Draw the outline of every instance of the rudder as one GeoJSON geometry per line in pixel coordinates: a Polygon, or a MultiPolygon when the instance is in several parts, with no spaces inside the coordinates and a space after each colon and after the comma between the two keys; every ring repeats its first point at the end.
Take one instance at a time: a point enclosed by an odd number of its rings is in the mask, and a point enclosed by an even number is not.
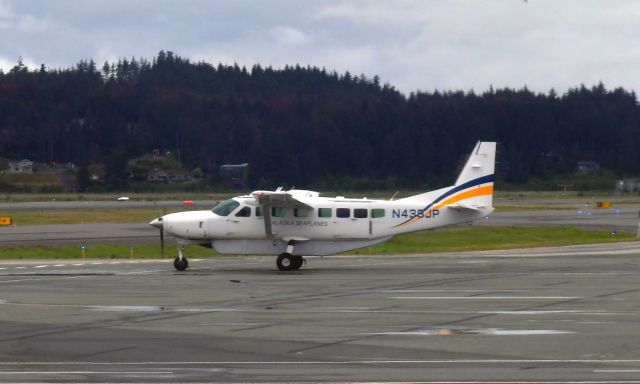
{"type": "Polygon", "coordinates": [[[469,156],[466,163],[455,182],[455,186],[464,186],[465,189],[469,188],[472,192],[475,189],[482,189],[482,193],[478,193],[477,197],[473,197],[467,200],[465,203],[480,206],[492,207],[493,188],[495,165],[496,142],[483,142],[479,141],[469,156]]]}

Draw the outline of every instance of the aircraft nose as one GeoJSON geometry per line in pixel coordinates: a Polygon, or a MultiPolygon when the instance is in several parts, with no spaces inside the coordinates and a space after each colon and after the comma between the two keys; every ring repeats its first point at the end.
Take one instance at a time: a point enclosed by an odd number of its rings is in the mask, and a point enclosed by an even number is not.
{"type": "Polygon", "coordinates": [[[163,219],[164,218],[160,217],[149,222],[149,226],[150,225],[156,228],[161,229],[163,228],[163,219]]]}

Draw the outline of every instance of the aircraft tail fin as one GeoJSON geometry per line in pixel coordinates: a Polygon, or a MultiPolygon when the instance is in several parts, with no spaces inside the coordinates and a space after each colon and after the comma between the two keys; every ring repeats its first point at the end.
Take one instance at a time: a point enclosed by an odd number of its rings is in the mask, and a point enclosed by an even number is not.
{"type": "Polygon", "coordinates": [[[479,141],[469,156],[454,185],[470,197],[465,200],[465,205],[472,206],[479,206],[492,207],[493,187],[495,166],[496,142],[483,142],[479,141]]]}
{"type": "Polygon", "coordinates": [[[490,175],[493,176],[495,167],[495,162],[496,142],[484,142],[478,141],[478,142],[470,154],[464,167],[460,173],[454,185],[460,185],[481,177],[490,175]]]}
{"type": "Polygon", "coordinates": [[[423,193],[398,200],[407,201],[419,201],[427,203],[431,206],[438,207],[442,207],[447,206],[453,209],[470,211],[468,210],[492,209],[494,176],[496,146],[496,142],[481,142],[479,141],[470,154],[454,185],[440,189],[423,193]]]}

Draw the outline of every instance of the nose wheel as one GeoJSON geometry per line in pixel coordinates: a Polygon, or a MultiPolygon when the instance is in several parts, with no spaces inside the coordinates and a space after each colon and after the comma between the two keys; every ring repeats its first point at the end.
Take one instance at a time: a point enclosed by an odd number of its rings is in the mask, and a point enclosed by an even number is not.
{"type": "Polygon", "coordinates": [[[187,269],[189,267],[188,260],[183,254],[184,244],[183,246],[182,244],[178,246],[178,255],[174,260],[174,268],[179,271],[183,271],[187,269]]]}
{"type": "Polygon", "coordinates": [[[184,258],[184,256],[181,260],[178,256],[174,260],[174,266],[176,270],[180,271],[184,271],[184,270],[189,267],[187,258],[184,258]]]}

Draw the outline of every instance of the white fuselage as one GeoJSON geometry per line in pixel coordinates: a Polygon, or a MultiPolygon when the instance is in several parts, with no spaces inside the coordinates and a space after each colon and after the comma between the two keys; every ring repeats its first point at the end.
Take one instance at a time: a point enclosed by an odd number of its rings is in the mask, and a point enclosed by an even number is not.
{"type": "Polygon", "coordinates": [[[163,226],[166,231],[177,237],[194,242],[209,243],[218,240],[270,240],[275,239],[305,241],[311,240],[320,241],[373,240],[410,232],[425,230],[472,221],[485,217],[493,211],[492,206],[473,210],[459,210],[435,205],[429,208],[429,201],[388,201],[382,200],[318,197],[304,201],[313,208],[281,208],[274,206],[271,219],[272,237],[265,233],[264,215],[260,213],[261,207],[252,196],[241,196],[233,199],[240,204],[226,216],[219,215],[210,210],[183,212],[165,215],[163,219],[163,226]]]}
{"type": "Polygon", "coordinates": [[[255,191],[250,195],[236,197],[223,202],[211,210],[183,212],[166,215],[151,222],[154,227],[160,228],[176,237],[180,243],[197,243],[211,246],[221,253],[247,254],[302,255],[328,255],[376,244],[387,240],[398,234],[433,229],[481,219],[492,212],[495,154],[496,143],[492,142],[478,142],[468,158],[454,185],[393,201],[336,197],[320,197],[318,192],[302,190],[255,191]]]}

